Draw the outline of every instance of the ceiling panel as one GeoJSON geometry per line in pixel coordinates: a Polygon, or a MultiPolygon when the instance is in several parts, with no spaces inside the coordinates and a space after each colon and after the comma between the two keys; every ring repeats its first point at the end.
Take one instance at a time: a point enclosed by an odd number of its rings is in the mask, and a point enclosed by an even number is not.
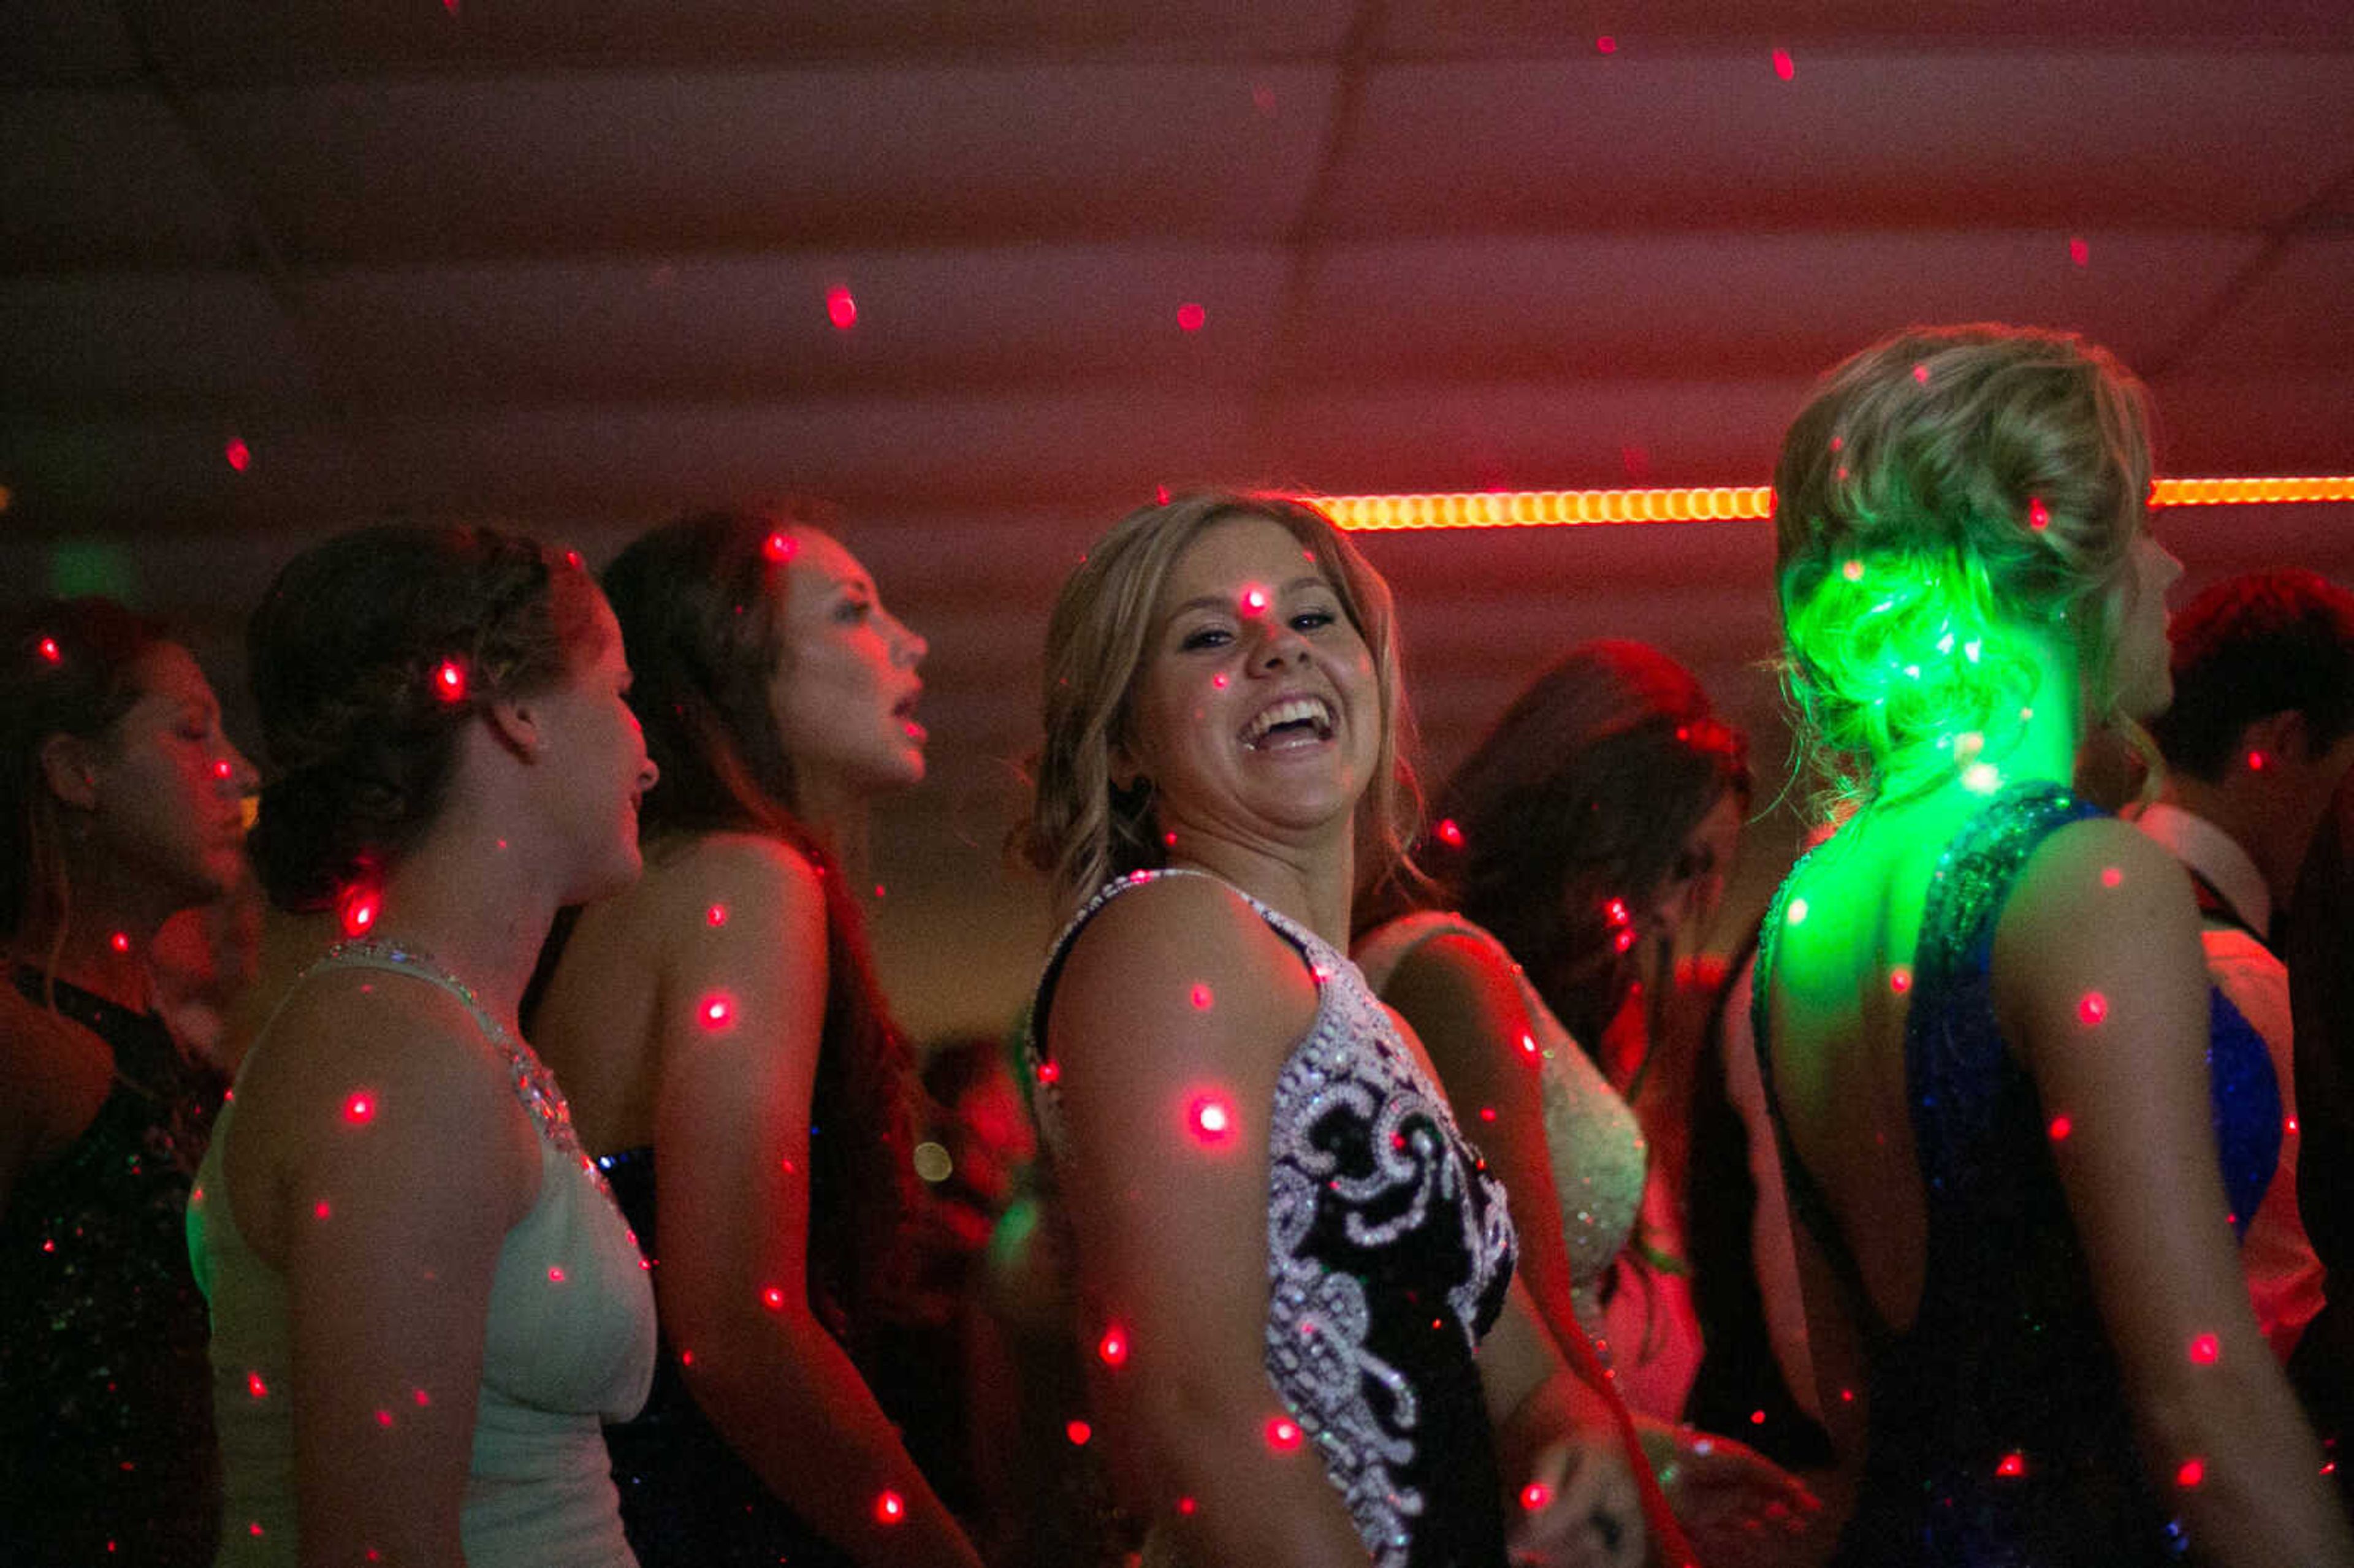
{"type": "Polygon", "coordinates": [[[1320,69],[1081,68],[510,76],[494,79],[386,79],[270,91],[204,93],[195,111],[209,135],[249,176],[271,228],[296,260],[314,262],[685,251],[1158,236],[1231,244],[1280,238],[1291,225],[1316,164],[1331,73],[1320,69]]]}
{"type": "Polygon", "coordinates": [[[1332,233],[1364,238],[1647,228],[2225,228],[2278,223],[2342,175],[2354,138],[2354,76],[2342,54],[2180,54],[1845,52],[1797,60],[1787,82],[1760,54],[1457,63],[1383,68],[1368,77],[1360,124],[1324,211],[1332,233]]]}
{"type": "Polygon", "coordinates": [[[1295,341],[1299,355],[1282,366],[1288,383],[1558,376],[1644,379],[1742,375],[1808,375],[1893,329],[1922,321],[1999,319],[2084,331],[2131,361],[2169,354],[2260,244],[2232,233],[2153,234],[1977,229],[1911,233],[1667,233],[1336,246],[1316,257],[1295,341]]]}
{"type": "Polygon", "coordinates": [[[330,271],[305,280],[302,312],[342,388],[373,405],[783,397],[811,393],[1031,387],[1069,380],[1233,387],[1252,382],[1260,369],[1287,260],[1275,249],[1139,245],[839,253],[797,251],[670,260],[610,260],[330,271]],[[830,307],[852,323],[838,329],[830,307]]]}
{"type": "Polygon", "coordinates": [[[200,156],[169,111],[155,98],[135,92],[58,90],[8,91],[0,96],[0,274],[97,266],[122,268],[228,266],[239,260],[238,225],[200,156]]]}

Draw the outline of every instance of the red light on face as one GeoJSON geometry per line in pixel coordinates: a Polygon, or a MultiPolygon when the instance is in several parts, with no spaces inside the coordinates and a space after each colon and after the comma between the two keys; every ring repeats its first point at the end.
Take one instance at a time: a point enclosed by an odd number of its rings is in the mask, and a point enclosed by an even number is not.
{"type": "Polygon", "coordinates": [[[2084,994],[2078,1003],[2077,1014],[2081,1022],[2088,1026],[2097,1025],[2105,1020],[2108,1012],[2108,1004],[2104,994],[2097,991],[2091,991],[2084,994]]]}
{"type": "Polygon", "coordinates": [[[117,931],[111,935],[109,940],[111,948],[119,954],[127,954],[131,949],[132,942],[126,932],[117,931]]]}
{"type": "Polygon", "coordinates": [[[2191,1340],[2189,1348],[2189,1358],[2193,1364],[2212,1366],[2220,1358],[2220,1340],[2214,1333],[2201,1333],[2191,1340]]]}
{"type": "Polygon", "coordinates": [[[769,534],[762,546],[763,556],[771,563],[779,564],[790,562],[797,553],[799,546],[798,538],[788,533],[780,530],[769,534]]]}
{"type": "Polygon", "coordinates": [[[2016,1478],[2023,1476],[2026,1470],[2026,1464],[2022,1454],[2015,1451],[2004,1456],[1996,1467],[1997,1476],[2006,1478],[2016,1478]]]}
{"type": "Polygon", "coordinates": [[[885,1489],[876,1496],[873,1507],[873,1516],[879,1524],[893,1526],[902,1523],[906,1518],[907,1507],[904,1498],[895,1491],[885,1489]]]}
{"type": "Polygon", "coordinates": [[[733,1004],[731,999],[723,994],[715,994],[705,999],[698,1006],[698,1015],[705,1028],[713,1031],[724,1029],[733,1018],[733,1004]]]}
{"type": "Polygon", "coordinates": [[[230,779],[234,771],[233,765],[226,758],[217,758],[210,766],[210,772],[217,780],[225,782],[230,779]]]}
{"type": "Polygon", "coordinates": [[[713,927],[724,927],[727,923],[728,912],[725,904],[713,904],[706,909],[705,917],[707,925],[713,927]]]}
{"type": "Polygon", "coordinates": [[[1204,307],[1199,303],[1188,302],[1180,305],[1176,313],[1177,323],[1182,332],[1192,334],[1199,332],[1205,323],[1206,314],[1204,307]]]}
{"type": "Polygon", "coordinates": [[[2031,497],[2028,508],[2028,519],[2031,528],[2040,532],[2048,528],[2051,521],[2049,509],[2040,497],[2031,497]]]}
{"type": "Polygon", "coordinates": [[[2202,1457],[2194,1457],[2186,1460],[2179,1468],[2176,1478],[2177,1486],[2186,1489],[2193,1489],[2201,1485],[2204,1478],[2204,1466],[2202,1457]]]}
{"type": "Polygon", "coordinates": [[[1206,1147],[1221,1144],[1232,1134],[1235,1118],[1230,1104],[1222,1097],[1209,1095],[1198,1097],[1191,1103],[1187,1115],[1187,1125],[1196,1141],[1206,1147]]]}
{"type": "Polygon", "coordinates": [[[37,642],[37,652],[41,659],[49,663],[56,664],[61,662],[62,655],[59,645],[54,638],[44,636],[37,642]]]}
{"type": "Polygon", "coordinates": [[[2054,1142],[2066,1140],[2073,1134],[2073,1118],[2063,1114],[2054,1117],[2049,1123],[2047,1130],[2049,1138],[2054,1142]]]}
{"type": "Polygon", "coordinates": [[[342,1117],[350,1125],[364,1125],[371,1121],[376,1113],[377,1106],[372,1095],[365,1090],[352,1094],[343,1105],[342,1117]]]}
{"type": "Polygon", "coordinates": [[[1241,612],[1246,616],[1254,617],[1264,613],[1269,606],[1268,595],[1262,589],[1255,588],[1245,591],[1240,601],[1241,612]]]}
{"type": "Polygon", "coordinates": [[[1107,1329],[1098,1342],[1097,1352],[1099,1358],[1106,1365],[1116,1368],[1124,1365],[1129,1354],[1129,1342],[1124,1330],[1116,1325],[1107,1329]]]}
{"type": "Polygon", "coordinates": [[[781,1312],[785,1305],[785,1294],[780,1287],[769,1286],[761,1290],[761,1301],[764,1308],[771,1312],[781,1312]]]}
{"type": "Polygon", "coordinates": [[[1265,1441],[1271,1449],[1278,1453],[1290,1453],[1299,1449],[1303,1440],[1303,1434],[1297,1422],[1287,1416],[1276,1416],[1267,1422],[1264,1430],[1265,1441]]]}
{"type": "Polygon", "coordinates": [[[1074,1446],[1084,1446],[1091,1440],[1092,1429],[1090,1424],[1081,1419],[1073,1419],[1066,1425],[1066,1436],[1074,1446]]]}
{"type": "Polygon", "coordinates": [[[1531,1482],[1521,1490],[1520,1501],[1524,1510],[1532,1512],[1542,1510],[1552,1502],[1553,1494],[1551,1488],[1542,1480],[1531,1482]]]}
{"type": "Polygon", "coordinates": [[[1777,77],[1785,82],[1794,79],[1795,70],[1794,61],[1787,50],[1776,48],[1772,53],[1773,68],[1777,77]]]}
{"type": "Polygon", "coordinates": [[[1189,1000],[1193,1008],[1198,1011],[1209,1011],[1214,1006],[1214,995],[1211,988],[1205,984],[1197,983],[1191,988],[1189,1000]]]}
{"type": "Polygon", "coordinates": [[[855,325],[858,318],[858,308],[854,296],[846,287],[838,285],[828,289],[825,297],[825,306],[828,319],[837,331],[847,332],[855,325]]]}
{"type": "Polygon", "coordinates": [[[233,471],[242,473],[249,469],[251,459],[251,453],[248,443],[239,438],[231,437],[224,446],[225,459],[233,471]]]}
{"type": "Polygon", "coordinates": [[[435,694],[442,702],[453,704],[463,700],[467,692],[467,679],[463,667],[454,660],[444,660],[436,669],[433,678],[435,694]]]}

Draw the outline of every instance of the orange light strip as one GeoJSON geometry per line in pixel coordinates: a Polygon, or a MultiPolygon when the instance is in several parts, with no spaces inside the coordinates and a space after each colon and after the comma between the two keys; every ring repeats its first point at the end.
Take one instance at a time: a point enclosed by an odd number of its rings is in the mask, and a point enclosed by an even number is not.
{"type": "MultiPolygon", "coordinates": [[[[1584,526],[1638,524],[1765,520],[1773,514],[1769,485],[1675,488],[1433,493],[1310,497],[1344,529],[1373,532],[1442,528],[1584,526]]],[[[2305,477],[2160,479],[2152,482],[2152,506],[2233,505],[2354,501],[2354,475],[2305,477]]]]}

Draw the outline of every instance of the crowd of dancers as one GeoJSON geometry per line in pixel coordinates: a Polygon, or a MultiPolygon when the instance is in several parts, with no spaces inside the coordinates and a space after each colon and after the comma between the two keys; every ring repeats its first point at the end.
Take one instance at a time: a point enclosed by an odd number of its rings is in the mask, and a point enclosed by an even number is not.
{"type": "Polygon", "coordinates": [[[2168,623],[2177,564],[2149,535],[2146,394],[2105,352],[2062,334],[1985,326],[1914,330],[1835,366],[1788,430],[1774,485],[1790,717],[1820,832],[1729,964],[1682,962],[1754,814],[1776,793],[1689,672],[1640,643],[1586,643],[1536,676],[1448,780],[1418,788],[1390,586],[1314,504],[1246,492],[1178,497],[1114,524],[1062,586],[1048,625],[1033,801],[1010,840],[1061,927],[1013,1037],[910,1048],[875,982],[859,908],[873,801],[923,779],[922,640],[830,532],[801,516],[702,514],[646,533],[594,577],[577,553],[486,527],[388,524],[339,535],[287,564],[248,626],[260,769],[228,739],[207,678],[166,629],[105,599],[16,606],[0,654],[0,1563],[574,1565],[1608,1565],[2354,1563],[2338,1446],[2354,1397],[2354,593],[2289,568],[2217,584],[2168,623]]]}

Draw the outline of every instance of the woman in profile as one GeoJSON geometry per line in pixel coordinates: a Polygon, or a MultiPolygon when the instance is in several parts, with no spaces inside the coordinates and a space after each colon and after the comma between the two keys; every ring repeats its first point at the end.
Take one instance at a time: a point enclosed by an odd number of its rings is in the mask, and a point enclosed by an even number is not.
{"type": "Polygon", "coordinates": [[[646,1564],[898,1563],[972,1565],[978,1557],[907,1454],[858,1363],[900,1287],[912,1212],[910,1057],[875,987],[851,884],[864,880],[868,802],[924,777],[924,731],[913,717],[925,641],[885,610],[865,569],[822,528],[717,513],[656,528],[628,546],[604,574],[637,677],[635,701],[664,780],[642,819],[649,870],[635,888],[583,911],[557,958],[535,1025],[571,1096],[583,1139],[606,1171],[652,1258],[664,1344],[654,1392],[642,1418],[607,1434],[632,1542],[646,1564]]]}
{"type": "Polygon", "coordinates": [[[1319,511],[1288,499],[1210,493],[1134,513],[1098,541],[1059,594],[1046,644],[1044,743],[1025,847],[1070,922],[1049,959],[1033,1014],[1039,1107],[1076,1237],[1082,1329],[1123,1503],[1150,1524],[1146,1561],[1204,1564],[1466,1563],[1531,1563],[1634,1564],[1648,1546],[1629,1464],[1598,1398],[1571,1375],[1512,1278],[1513,1231],[1503,1192],[1458,1130],[1426,1060],[1341,952],[1360,883],[1399,874],[1411,788],[1398,763],[1405,726],[1387,586],[1319,511]]]}
{"type": "Polygon", "coordinates": [[[154,938],[172,917],[227,898],[244,875],[241,797],[257,779],[221,729],[219,704],[192,656],[155,624],[107,599],[48,600],[11,612],[0,627],[0,932],[10,970],[0,994],[0,1475],[15,1504],[0,1509],[0,1563],[77,1564],[118,1560],[186,1568],[211,1563],[220,1510],[204,1304],[186,1264],[183,1210],[228,1078],[175,1038],[159,1015],[154,938]]]}
{"type": "Polygon", "coordinates": [[[653,1307],[637,1247],[571,1129],[562,1092],[518,1033],[518,1001],[557,909],[614,891],[637,876],[636,807],[655,779],[625,694],[630,675],[612,616],[576,557],[482,528],[383,526],[336,537],[290,562],[249,623],[249,667],[271,766],[251,844],[262,884],[281,908],[345,911],[345,928],[367,934],[333,948],[292,983],[244,1059],[190,1204],[190,1248],[212,1308],[214,1385],[228,1483],[222,1564],[461,1563],[476,1568],[630,1568],[599,1424],[635,1411],[652,1371],[653,1307]]]}
{"type": "Polygon", "coordinates": [[[2159,1563],[2188,1550],[2220,1563],[2347,1563],[2354,1547],[2322,1489],[2315,1445],[2255,1325],[2232,1243],[2274,1170],[2280,1105],[2263,1043],[2208,988],[2188,880],[2166,853],[2070,793],[2071,771],[2092,726],[2130,726],[2168,697],[2164,594],[2180,568],[2144,529],[2149,469],[2143,388],[2106,354],[2068,336],[1980,325],[1909,332],[1834,368],[1788,432],[1776,476],[1777,556],[1790,683],[1805,744],[1850,818],[1793,871],[1768,916],[1756,973],[1755,1043],[1783,1144],[1816,1376],[1836,1446],[1861,1478],[1840,1563],[2159,1563]]]}

